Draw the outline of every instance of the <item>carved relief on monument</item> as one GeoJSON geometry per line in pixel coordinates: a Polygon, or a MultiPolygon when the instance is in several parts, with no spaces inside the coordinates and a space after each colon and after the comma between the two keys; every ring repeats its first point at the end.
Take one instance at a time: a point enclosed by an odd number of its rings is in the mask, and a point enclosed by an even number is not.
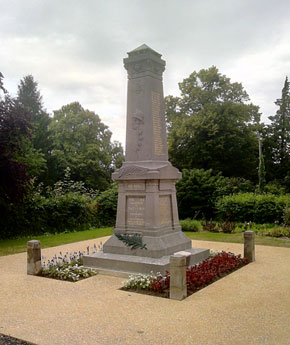
{"type": "Polygon", "coordinates": [[[121,168],[117,171],[118,175],[118,178],[125,177],[133,176],[138,175],[142,175],[147,173],[148,171],[148,169],[147,168],[143,168],[138,166],[130,165],[132,166],[126,166],[121,168]]]}
{"type": "Polygon", "coordinates": [[[154,151],[155,155],[163,155],[165,154],[164,149],[164,144],[162,138],[162,132],[160,112],[161,110],[161,100],[160,93],[158,93],[153,91],[151,92],[152,110],[153,131],[153,133],[154,151]]]}
{"type": "Polygon", "coordinates": [[[127,69],[129,76],[133,77],[137,77],[139,73],[150,72],[156,75],[157,76],[161,77],[164,70],[165,69],[164,64],[156,62],[157,61],[152,61],[145,59],[147,60],[142,60],[137,62],[125,63],[125,68],[127,69]]]}
{"type": "Polygon", "coordinates": [[[144,115],[142,111],[138,109],[136,109],[132,116],[132,129],[136,132],[135,137],[135,149],[134,149],[137,155],[137,159],[139,154],[139,153],[143,144],[144,136],[143,137],[144,125],[144,115]]]}
{"type": "Polygon", "coordinates": [[[145,197],[136,196],[127,196],[126,203],[126,225],[129,226],[144,226],[145,222],[145,197]]]}
{"type": "Polygon", "coordinates": [[[160,211],[160,224],[164,225],[171,224],[172,224],[172,210],[171,199],[171,195],[162,195],[159,197],[160,211]]]}

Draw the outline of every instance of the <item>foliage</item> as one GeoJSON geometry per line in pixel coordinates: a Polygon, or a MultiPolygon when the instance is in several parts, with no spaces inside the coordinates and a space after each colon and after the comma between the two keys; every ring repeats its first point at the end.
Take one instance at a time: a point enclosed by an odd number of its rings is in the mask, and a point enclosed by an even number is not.
{"type": "Polygon", "coordinates": [[[191,170],[185,169],[182,172],[182,179],[177,182],[176,186],[176,190],[178,206],[180,218],[191,218],[199,214],[208,217],[212,216],[213,209],[214,205],[214,200],[213,196],[216,189],[216,184],[219,178],[220,178],[220,174],[214,175],[212,170],[194,169],[191,170]]]}
{"type": "MultiPolygon", "coordinates": [[[[61,251],[58,256],[55,253],[54,257],[46,262],[44,256],[42,259],[42,271],[41,275],[46,277],[53,278],[61,280],[73,281],[77,281],[93,276],[97,274],[95,270],[88,268],[83,267],[83,256],[86,252],[82,252],[78,251],[80,252],[68,253],[68,252],[63,255],[61,251]]],[[[97,248],[95,244],[93,248],[92,254],[97,252],[97,248]]],[[[90,249],[88,246],[86,255],[90,255],[90,249]]]]}
{"type": "Polygon", "coordinates": [[[276,100],[275,104],[279,107],[275,115],[268,117],[272,122],[268,129],[267,133],[268,149],[272,165],[271,167],[274,174],[274,178],[282,180],[288,173],[290,166],[290,152],[289,148],[290,140],[290,87],[289,82],[287,77],[286,77],[282,91],[282,95],[281,98],[276,100]]]}
{"type": "Polygon", "coordinates": [[[270,194],[241,193],[231,196],[226,196],[218,200],[216,204],[217,211],[221,218],[225,219],[229,217],[231,220],[238,221],[253,221],[259,223],[273,223],[276,221],[282,222],[283,210],[290,205],[290,195],[284,195],[278,196],[270,194]]]}
{"type": "Polygon", "coordinates": [[[188,290],[195,292],[203,287],[208,285],[214,281],[235,270],[247,264],[247,260],[240,257],[240,255],[235,255],[229,252],[221,252],[216,255],[205,260],[201,264],[193,266],[187,270],[186,274],[187,284],[188,290]]]}
{"type": "Polygon", "coordinates": [[[265,185],[264,190],[265,193],[270,194],[281,195],[285,194],[285,188],[276,180],[277,181],[272,181],[265,185]]]}
{"type": "Polygon", "coordinates": [[[48,187],[44,190],[42,185],[38,186],[31,184],[29,194],[24,198],[22,203],[16,204],[7,204],[6,211],[0,219],[0,223],[2,230],[0,238],[9,238],[17,236],[34,235],[42,234],[48,232],[53,233],[57,232],[82,230],[91,226],[99,224],[97,217],[97,210],[96,193],[85,188],[83,182],[75,182],[70,179],[70,173],[68,168],[65,173],[65,180],[57,182],[52,188],[48,187]]]}
{"type": "Polygon", "coordinates": [[[123,156],[123,152],[121,146],[117,143],[111,143],[111,137],[112,133],[109,131],[107,126],[102,123],[98,115],[91,111],[84,109],[79,103],[75,102],[62,107],[59,111],[54,111],[54,116],[51,122],[49,129],[51,131],[52,145],[51,160],[48,162],[51,175],[50,179],[55,181],[63,177],[58,173],[62,171],[67,167],[70,167],[73,179],[76,181],[84,181],[86,186],[100,190],[105,190],[108,186],[111,179],[111,174],[123,156]]]}
{"type": "Polygon", "coordinates": [[[212,221],[213,220],[206,221],[208,220],[201,222],[202,226],[202,230],[204,231],[215,232],[219,232],[219,228],[217,227],[217,223],[212,221]]]}
{"type": "Polygon", "coordinates": [[[130,289],[137,290],[137,289],[144,290],[150,290],[151,286],[151,284],[156,277],[156,276],[152,271],[151,274],[143,274],[131,275],[129,276],[129,280],[125,282],[123,282],[123,288],[126,290],[130,289]]]}
{"type": "MultiPolygon", "coordinates": [[[[203,261],[199,264],[191,267],[186,267],[186,277],[187,289],[189,294],[198,290],[210,284],[214,281],[247,264],[247,260],[238,255],[228,252],[216,252],[207,259],[203,261]]],[[[155,276],[153,272],[149,275],[141,274],[134,276],[130,276],[130,279],[126,282],[124,282],[124,289],[143,290],[151,291],[159,293],[165,293],[170,288],[170,272],[166,271],[164,275],[157,273],[155,276]]]]}
{"type": "Polygon", "coordinates": [[[266,181],[265,177],[266,175],[264,159],[261,142],[260,135],[259,137],[259,159],[258,176],[258,189],[259,193],[262,193],[264,190],[265,185],[266,181]]]}
{"type": "Polygon", "coordinates": [[[289,237],[290,239],[290,229],[289,227],[281,226],[276,225],[275,227],[262,231],[262,234],[265,236],[269,236],[278,238],[281,237],[289,237]]]}
{"type": "Polygon", "coordinates": [[[218,226],[220,231],[224,233],[230,233],[234,232],[236,227],[236,223],[234,222],[230,222],[228,218],[227,218],[225,222],[220,222],[218,226]]]}
{"type": "Polygon", "coordinates": [[[290,207],[286,207],[283,211],[283,224],[287,226],[290,226],[290,207]]]}
{"type": "Polygon", "coordinates": [[[224,196],[227,195],[237,194],[243,192],[254,192],[255,188],[254,184],[250,181],[243,178],[237,177],[228,177],[220,176],[220,178],[216,180],[214,195],[213,193],[213,198],[215,201],[219,198],[224,196]]]}
{"type": "Polygon", "coordinates": [[[32,139],[32,148],[28,152],[28,159],[33,151],[35,158],[31,161],[26,161],[29,168],[29,172],[31,176],[36,176],[44,178],[44,172],[46,172],[46,162],[49,157],[51,146],[50,134],[48,128],[49,124],[51,120],[47,112],[43,108],[43,102],[42,97],[38,88],[38,83],[34,79],[32,75],[28,75],[21,79],[18,86],[17,97],[17,102],[30,114],[32,129],[31,127],[32,139]]]}
{"type": "Polygon", "coordinates": [[[46,233],[42,235],[34,235],[10,239],[0,240],[0,256],[7,255],[15,254],[27,251],[27,242],[33,239],[40,240],[42,249],[44,248],[53,247],[65,244],[73,243],[87,240],[92,239],[100,238],[106,236],[111,236],[113,233],[113,229],[109,227],[110,228],[92,228],[81,231],[69,232],[65,232],[57,234],[52,234],[46,233]]]}
{"type": "Polygon", "coordinates": [[[229,78],[219,73],[218,69],[214,66],[208,69],[194,72],[179,85],[181,97],[166,96],[166,114],[168,130],[168,140],[170,161],[180,169],[213,169],[214,173],[221,172],[226,176],[241,177],[256,181],[256,169],[258,161],[258,148],[255,131],[260,118],[258,107],[249,103],[249,97],[240,83],[231,83],[229,78]]]}
{"type": "Polygon", "coordinates": [[[143,244],[142,237],[138,234],[131,234],[133,235],[127,234],[115,233],[115,236],[127,246],[131,248],[132,249],[147,249],[146,244],[143,244]]]}
{"type": "Polygon", "coordinates": [[[217,199],[222,197],[222,196],[234,194],[241,192],[253,192],[255,189],[254,185],[248,180],[242,178],[232,177],[225,177],[221,175],[221,173],[214,174],[213,170],[193,169],[189,170],[185,168],[182,173],[182,179],[178,181],[176,185],[178,208],[180,217],[184,219],[187,218],[195,218],[197,217],[209,219],[215,216],[215,204],[217,199]]]}
{"type": "Polygon", "coordinates": [[[17,102],[8,95],[3,98],[0,98],[0,177],[0,200],[1,214],[5,214],[5,208],[9,207],[8,203],[12,201],[21,201],[27,192],[28,182],[27,166],[19,159],[24,156],[22,144],[23,140],[30,137],[30,129],[31,127],[29,115],[17,102]]]}
{"type": "Polygon", "coordinates": [[[115,224],[117,208],[118,194],[118,186],[116,182],[113,182],[108,188],[108,189],[102,192],[98,195],[96,200],[97,204],[98,212],[98,224],[104,226],[112,226],[115,224]]]}
{"type": "Polygon", "coordinates": [[[182,228],[182,231],[187,231],[196,232],[200,230],[201,228],[200,222],[197,220],[188,218],[184,220],[180,220],[180,224],[182,228]]]}

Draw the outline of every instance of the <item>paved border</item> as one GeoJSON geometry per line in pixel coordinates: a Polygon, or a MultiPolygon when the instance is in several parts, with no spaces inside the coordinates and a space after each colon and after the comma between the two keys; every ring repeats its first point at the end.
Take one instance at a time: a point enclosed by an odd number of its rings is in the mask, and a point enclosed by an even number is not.
{"type": "MultiPolygon", "coordinates": [[[[118,290],[122,285],[123,278],[100,275],[75,283],[66,282],[26,275],[26,253],[0,257],[0,332],[39,345],[88,345],[92,344],[153,345],[211,345],[215,344],[236,345],[290,345],[290,249],[274,247],[256,246],[256,262],[248,265],[203,289],[181,302],[118,290]]],[[[242,253],[243,246],[239,244],[199,241],[193,241],[194,247],[231,251],[237,254],[242,253]]],[[[44,249],[43,254],[48,257],[60,251],[85,250],[87,245],[98,244],[104,238],[70,244],[58,247],[44,249]]]]}

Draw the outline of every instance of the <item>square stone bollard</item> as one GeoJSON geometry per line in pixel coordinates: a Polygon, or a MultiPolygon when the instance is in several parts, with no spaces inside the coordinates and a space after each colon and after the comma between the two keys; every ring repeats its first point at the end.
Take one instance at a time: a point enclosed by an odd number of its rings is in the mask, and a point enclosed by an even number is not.
{"type": "Polygon", "coordinates": [[[255,261],[255,232],[253,231],[245,231],[244,234],[244,258],[245,258],[249,261],[247,262],[251,262],[255,261]]]}
{"type": "Polygon", "coordinates": [[[176,254],[170,256],[170,299],[181,300],[182,300],[187,297],[186,273],[186,256],[178,253],[174,253],[176,254]]]}
{"type": "Polygon", "coordinates": [[[42,270],[41,257],[41,246],[40,241],[34,240],[32,240],[27,242],[27,274],[30,275],[38,275],[40,274],[42,270]]]}

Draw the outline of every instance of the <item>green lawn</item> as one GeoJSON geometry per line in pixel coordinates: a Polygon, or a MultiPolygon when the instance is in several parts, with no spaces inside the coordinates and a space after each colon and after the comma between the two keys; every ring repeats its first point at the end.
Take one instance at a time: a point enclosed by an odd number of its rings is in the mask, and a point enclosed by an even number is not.
{"type": "MultiPolygon", "coordinates": [[[[110,228],[100,228],[98,229],[93,229],[84,231],[67,233],[43,235],[39,236],[34,236],[19,238],[18,239],[4,240],[0,241],[0,256],[14,254],[24,252],[26,251],[26,242],[33,239],[40,240],[42,248],[52,247],[65,244],[112,235],[114,229],[110,228]]],[[[202,232],[184,232],[191,240],[201,240],[222,242],[243,243],[243,234],[241,233],[226,234],[222,233],[202,232]]],[[[290,248],[290,239],[275,238],[257,235],[255,242],[259,245],[264,245],[290,248]]]]}
{"type": "MultiPolygon", "coordinates": [[[[238,233],[228,234],[224,233],[202,232],[184,232],[188,237],[193,240],[200,240],[213,241],[222,242],[239,243],[243,243],[243,233],[238,233]]],[[[278,238],[256,235],[255,238],[255,243],[258,245],[262,245],[282,247],[286,247],[290,248],[290,238],[285,239],[283,238],[278,238]]]]}
{"type": "Polygon", "coordinates": [[[84,231],[67,233],[55,234],[36,236],[25,237],[21,238],[8,240],[4,240],[0,241],[0,256],[14,254],[24,252],[26,251],[26,245],[27,241],[34,239],[35,240],[40,240],[42,248],[52,247],[56,246],[80,241],[108,236],[112,235],[114,229],[110,228],[100,228],[96,229],[92,229],[84,231]]]}

